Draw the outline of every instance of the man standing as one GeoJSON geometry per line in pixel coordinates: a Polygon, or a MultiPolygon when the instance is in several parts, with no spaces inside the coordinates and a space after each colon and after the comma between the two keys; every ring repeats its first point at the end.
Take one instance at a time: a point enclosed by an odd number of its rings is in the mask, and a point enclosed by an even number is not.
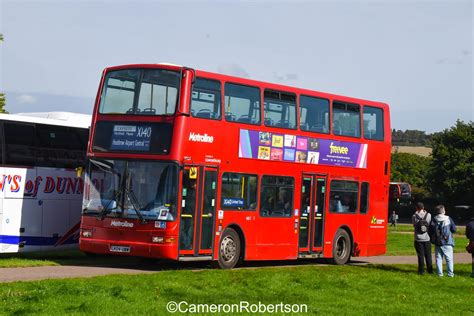
{"type": "Polygon", "coordinates": [[[432,240],[435,245],[435,253],[437,273],[439,277],[443,276],[443,270],[442,265],[443,257],[445,258],[447,267],[447,273],[448,277],[454,277],[454,265],[453,258],[454,240],[453,235],[456,231],[456,227],[453,221],[449,216],[445,215],[445,207],[442,205],[438,205],[435,209],[436,215],[430,225],[430,235],[432,236],[432,240]]]}
{"type": "MultiPolygon", "coordinates": [[[[474,245],[474,216],[472,216],[470,221],[466,226],[466,236],[469,240],[471,245],[474,245]]],[[[471,253],[472,257],[472,268],[471,277],[473,277],[474,279],[474,249],[471,253]]]]}
{"type": "Polygon", "coordinates": [[[430,238],[428,234],[428,230],[431,220],[431,214],[424,210],[424,205],[421,201],[416,204],[416,211],[412,217],[412,221],[414,228],[414,244],[416,251],[418,259],[418,274],[424,274],[424,269],[425,261],[426,259],[426,266],[428,273],[432,274],[433,270],[431,252],[431,247],[430,238]]]}

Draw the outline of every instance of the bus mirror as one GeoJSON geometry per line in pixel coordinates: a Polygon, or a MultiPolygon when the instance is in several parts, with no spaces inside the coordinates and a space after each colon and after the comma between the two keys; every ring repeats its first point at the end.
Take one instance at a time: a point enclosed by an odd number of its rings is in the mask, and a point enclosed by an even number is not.
{"type": "Polygon", "coordinates": [[[76,173],[76,177],[80,178],[80,176],[81,178],[84,170],[84,168],[82,167],[79,167],[75,168],[76,173]]]}
{"type": "Polygon", "coordinates": [[[189,68],[184,68],[182,74],[180,88],[181,86],[180,97],[180,113],[189,116],[190,114],[190,108],[192,88],[195,78],[195,73],[193,69],[189,68]]]}

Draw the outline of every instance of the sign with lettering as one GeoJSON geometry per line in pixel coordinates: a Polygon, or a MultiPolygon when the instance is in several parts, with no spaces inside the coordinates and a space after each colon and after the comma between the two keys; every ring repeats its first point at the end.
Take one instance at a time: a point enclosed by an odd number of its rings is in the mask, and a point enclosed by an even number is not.
{"type": "Polygon", "coordinates": [[[139,126],[127,125],[114,125],[112,135],[112,140],[110,148],[112,150],[118,150],[141,151],[149,151],[150,147],[150,141],[152,133],[152,127],[143,125],[139,126]]]}
{"type": "Polygon", "coordinates": [[[239,143],[239,157],[264,160],[284,161],[289,162],[348,167],[359,168],[367,168],[367,144],[299,136],[241,129],[239,143]]]}

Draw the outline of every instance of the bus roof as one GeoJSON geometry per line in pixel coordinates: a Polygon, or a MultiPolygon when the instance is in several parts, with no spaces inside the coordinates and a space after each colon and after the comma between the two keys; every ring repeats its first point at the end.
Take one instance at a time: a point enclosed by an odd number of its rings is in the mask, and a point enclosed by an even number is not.
{"type": "Polygon", "coordinates": [[[89,128],[91,124],[91,115],[78,113],[66,112],[32,112],[30,113],[0,114],[0,121],[11,121],[32,123],[53,125],[62,126],[69,126],[79,128],[89,128]]]}
{"type": "Polygon", "coordinates": [[[265,86],[269,89],[282,90],[292,92],[298,91],[298,93],[306,95],[315,96],[315,93],[318,97],[329,98],[340,101],[368,105],[376,105],[384,108],[388,108],[388,104],[380,101],[364,99],[360,98],[319,91],[312,88],[303,88],[292,86],[257,80],[218,73],[211,72],[164,62],[165,63],[145,64],[128,64],[106,67],[103,72],[131,68],[152,68],[161,67],[170,70],[179,71],[185,68],[194,70],[197,76],[209,77],[220,80],[223,80],[240,84],[247,84],[259,86],[265,86]]]}

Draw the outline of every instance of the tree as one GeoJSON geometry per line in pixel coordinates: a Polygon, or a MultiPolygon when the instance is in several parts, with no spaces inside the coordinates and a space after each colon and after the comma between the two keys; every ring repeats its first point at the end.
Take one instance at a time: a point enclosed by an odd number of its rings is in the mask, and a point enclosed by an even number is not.
{"type": "Polygon", "coordinates": [[[427,181],[426,182],[428,172],[430,167],[431,159],[427,157],[420,156],[415,154],[407,153],[393,153],[391,157],[391,181],[396,182],[406,182],[410,184],[412,188],[413,195],[416,200],[421,200],[425,198],[429,195],[429,189],[427,181]]]}
{"type": "MultiPolygon", "coordinates": [[[[4,93],[1,93],[0,91],[0,113],[8,113],[5,109],[6,99],[4,93]]],[[[0,34],[0,43],[3,42],[3,34],[0,34]]]]}
{"type": "Polygon", "coordinates": [[[455,126],[434,135],[432,141],[432,159],[430,168],[429,179],[433,192],[441,199],[445,201],[448,205],[469,205],[474,207],[474,181],[473,177],[474,171],[474,122],[466,123],[458,119],[455,126]]]}

